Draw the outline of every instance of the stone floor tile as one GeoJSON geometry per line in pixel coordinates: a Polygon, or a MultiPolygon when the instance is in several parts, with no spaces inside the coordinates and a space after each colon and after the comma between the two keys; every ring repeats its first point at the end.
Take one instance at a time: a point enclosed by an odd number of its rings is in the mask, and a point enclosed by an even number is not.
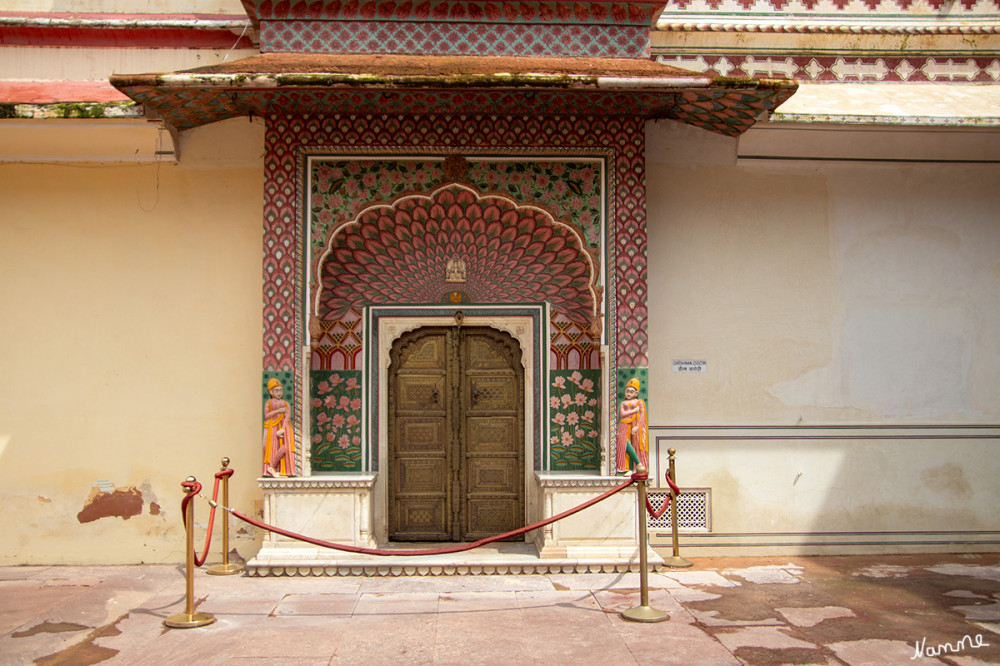
{"type": "Polygon", "coordinates": [[[992,601],[992,603],[979,603],[971,605],[966,605],[954,606],[953,610],[960,612],[969,620],[978,621],[993,622],[1000,621],[1000,601],[992,601]]]}
{"type": "Polygon", "coordinates": [[[686,621],[683,614],[672,614],[669,621],[657,623],[643,623],[628,621],[621,618],[611,624],[622,640],[632,657],[637,663],[664,666],[735,666],[741,663],[720,643],[690,622],[686,621]]]}
{"type": "Polygon", "coordinates": [[[399,664],[414,665],[433,664],[437,635],[438,615],[433,612],[417,612],[419,613],[386,615],[366,614],[356,615],[349,619],[342,637],[338,642],[332,654],[332,663],[353,665],[360,664],[399,664]]]}
{"type": "Polygon", "coordinates": [[[307,615],[331,617],[342,616],[350,616],[358,604],[357,596],[350,594],[290,594],[280,599],[271,614],[276,616],[287,615],[307,615]]]}
{"type": "Polygon", "coordinates": [[[790,563],[785,565],[763,565],[739,569],[727,569],[722,572],[722,576],[736,576],[748,582],[758,584],[795,584],[801,582],[802,567],[790,563]]]}
{"type": "Polygon", "coordinates": [[[530,590],[550,590],[554,587],[545,575],[516,575],[476,576],[468,576],[376,577],[362,579],[359,590],[363,593],[414,593],[418,592],[435,593],[444,593],[468,591],[507,591],[530,590]]]}
{"type": "Polygon", "coordinates": [[[902,664],[917,664],[921,666],[936,666],[945,663],[935,658],[927,657],[917,660],[913,660],[915,653],[914,645],[902,641],[871,639],[830,644],[828,646],[847,666],[898,666],[902,664]]]}
{"type": "Polygon", "coordinates": [[[439,604],[439,595],[435,593],[401,593],[397,594],[381,593],[370,594],[366,593],[361,595],[353,611],[354,615],[389,616],[437,613],[439,604]]]}
{"type": "MultiPolygon", "coordinates": [[[[638,589],[640,585],[640,573],[627,572],[626,573],[604,574],[591,573],[581,574],[551,574],[547,576],[555,589],[566,590],[630,589],[638,589]]],[[[648,573],[648,584],[650,589],[657,588],[680,588],[680,583],[667,576],[655,573],[648,573]]]]}
{"type": "Polygon", "coordinates": [[[725,629],[714,632],[714,637],[730,651],[734,651],[744,647],[772,649],[781,649],[796,648],[815,649],[820,646],[793,637],[785,627],[744,627],[733,630],[725,629]]]}
{"type": "Polygon", "coordinates": [[[49,566],[0,566],[0,582],[6,581],[35,580],[48,578],[48,573],[55,567],[49,566]]]}
{"type": "Polygon", "coordinates": [[[1000,581],[1000,565],[995,565],[991,566],[972,564],[958,563],[949,563],[930,567],[926,567],[927,571],[934,573],[952,576],[965,576],[987,580],[1000,581]]]}
{"type": "Polygon", "coordinates": [[[720,611],[716,610],[706,610],[688,609],[695,620],[704,626],[709,627],[732,627],[755,626],[784,626],[785,622],[776,617],[753,619],[725,618],[719,617],[720,611]]]}
{"type": "MultiPolygon", "coordinates": [[[[624,611],[641,605],[641,591],[634,590],[595,590],[593,594],[604,609],[620,613],[624,611]]],[[[687,614],[683,607],[668,591],[660,589],[650,589],[649,594],[649,605],[654,608],[669,613],[682,613],[687,614]]]]}
{"type": "Polygon", "coordinates": [[[86,588],[70,587],[44,587],[32,580],[11,580],[9,581],[0,581],[0,635],[5,635],[23,626],[40,624],[51,610],[59,607],[86,593],[86,588]]]}
{"type": "Polygon", "coordinates": [[[518,603],[515,593],[459,593],[452,595],[442,595],[437,620],[434,660],[435,665],[486,665],[510,662],[532,662],[533,644],[540,638],[526,622],[518,603]]]}
{"type": "Polygon", "coordinates": [[[235,658],[260,657],[270,659],[283,658],[287,660],[295,659],[295,664],[300,659],[324,659],[329,660],[343,642],[351,640],[350,618],[345,616],[296,615],[292,616],[272,616],[256,619],[243,625],[238,633],[237,645],[232,653],[235,658]]]}
{"type": "Polygon", "coordinates": [[[659,575],[672,579],[684,586],[703,586],[728,587],[738,587],[741,583],[737,581],[733,581],[726,578],[718,572],[714,571],[696,570],[676,571],[662,572],[659,575]]]}
{"type": "Polygon", "coordinates": [[[723,595],[696,588],[691,588],[683,587],[668,590],[671,596],[678,602],[683,604],[704,601],[709,601],[719,599],[723,595]]]}
{"type": "Polygon", "coordinates": [[[273,614],[278,606],[286,596],[279,593],[263,594],[240,594],[212,594],[206,595],[198,610],[202,612],[207,612],[217,616],[265,616],[273,614]]]}
{"type": "Polygon", "coordinates": [[[840,618],[855,617],[855,612],[848,608],[829,606],[822,607],[782,608],[774,609],[779,613],[791,624],[800,627],[812,627],[826,620],[840,618]]]}
{"type": "MultiPolygon", "coordinates": [[[[238,657],[231,657],[228,663],[234,666],[288,666],[289,661],[287,657],[238,657]]],[[[327,657],[297,657],[295,660],[295,666],[327,666],[332,663],[332,659],[327,657]]]]}

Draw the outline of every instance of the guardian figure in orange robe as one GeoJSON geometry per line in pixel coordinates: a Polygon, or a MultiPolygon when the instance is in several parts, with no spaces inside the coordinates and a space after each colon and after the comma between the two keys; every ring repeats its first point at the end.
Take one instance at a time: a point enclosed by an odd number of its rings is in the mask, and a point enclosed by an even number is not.
{"type": "Polygon", "coordinates": [[[638,398],[640,387],[639,379],[633,378],[626,385],[624,392],[624,399],[620,406],[619,423],[617,434],[616,459],[616,469],[619,474],[628,472],[640,463],[648,469],[648,428],[645,402],[638,398]]]}
{"type": "Polygon", "coordinates": [[[277,379],[271,378],[268,382],[268,390],[270,397],[265,404],[263,444],[263,475],[267,477],[294,476],[295,472],[293,431],[291,421],[291,405],[283,399],[283,387],[277,379]]]}

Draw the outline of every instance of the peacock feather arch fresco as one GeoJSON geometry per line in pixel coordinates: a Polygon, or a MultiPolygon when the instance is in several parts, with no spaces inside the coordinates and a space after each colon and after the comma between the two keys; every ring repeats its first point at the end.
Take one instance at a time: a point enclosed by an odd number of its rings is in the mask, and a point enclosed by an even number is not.
{"type": "Polygon", "coordinates": [[[582,327],[589,327],[599,315],[598,259],[578,231],[539,206],[522,204],[500,194],[484,194],[471,187],[453,182],[428,193],[404,194],[390,203],[368,205],[353,219],[332,228],[314,267],[312,315],[320,321],[332,321],[369,304],[443,302],[456,292],[472,303],[523,303],[548,302],[554,313],[582,327]],[[465,265],[462,283],[447,280],[448,264],[457,258],[465,265]]]}

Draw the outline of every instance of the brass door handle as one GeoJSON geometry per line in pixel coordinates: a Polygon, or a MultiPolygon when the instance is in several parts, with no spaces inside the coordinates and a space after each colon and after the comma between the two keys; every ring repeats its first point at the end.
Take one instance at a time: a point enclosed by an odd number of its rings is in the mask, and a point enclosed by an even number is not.
{"type": "Polygon", "coordinates": [[[439,389],[436,387],[434,387],[431,393],[433,402],[436,403],[438,402],[439,394],[439,389]]]}
{"type": "Polygon", "coordinates": [[[474,405],[479,401],[480,395],[478,388],[474,388],[472,392],[472,404],[474,405]]]}

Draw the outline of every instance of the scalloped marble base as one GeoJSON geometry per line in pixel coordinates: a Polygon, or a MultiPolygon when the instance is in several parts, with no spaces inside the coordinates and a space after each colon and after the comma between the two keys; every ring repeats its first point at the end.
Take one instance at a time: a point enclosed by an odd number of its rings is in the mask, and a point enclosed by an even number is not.
{"type": "MultiPolygon", "coordinates": [[[[607,552],[575,552],[572,557],[540,557],[532,544],[511,543],[484,547],[463,553],[417,557],[403,556],[360,556],[328,551],[317,548],[265,548],[245,566],[248,576],[430,576],[453,575],[503,575],[581,573],[621,573],[638,571],[638,553],[636,547],[616,549],[619,553],[607,552]]],[[[649,550],[648,558],[651,571],[657,571],[663,564],[662,557],[649,550]]],[[[420,544],[411,544],[399,549],[424,547],[420,544]]]]}

